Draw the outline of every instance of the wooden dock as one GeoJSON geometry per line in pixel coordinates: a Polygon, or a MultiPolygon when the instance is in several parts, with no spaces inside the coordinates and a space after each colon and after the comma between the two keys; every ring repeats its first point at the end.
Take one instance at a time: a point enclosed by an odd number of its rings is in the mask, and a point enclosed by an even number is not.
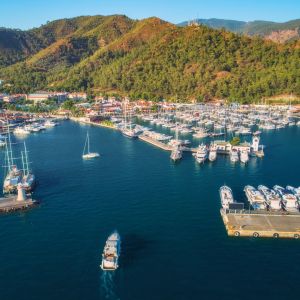
{"type": "Polygon", "coordinates": [[[221,215],[228,234],[229,236],[242,237],[252,237],[256,238],[260,237],[267,238],[289,238],[300,239],[300,213],[276,212],[257,212],[244,210],[242,211],[226,211],[223,209],[221,209],[221,215]]]}
{"type": "Polygon", "coordinates": [[[17,201],[17,197],[15,196],[9,196],[11,197],[0,198],[0,213],[5,213],[17,211],[22,210],[27,210],[33,207],[39,203],[35,200],[31,199],[27,199],[23,201],[17,201]]]}

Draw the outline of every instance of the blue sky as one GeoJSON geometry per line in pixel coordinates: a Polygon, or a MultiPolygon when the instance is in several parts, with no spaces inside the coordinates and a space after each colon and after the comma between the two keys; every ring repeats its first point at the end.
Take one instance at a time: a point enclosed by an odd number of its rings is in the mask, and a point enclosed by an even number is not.
{"type": "Polygon", "coordinates": [[[36,0],[2,0],[0,8],[0,27],[6,27],[26,29],[36,27],[49,21],[61,18],[72,17],[82,15],[94,15],[125,14],[132,18],[139,19],[152,16],[156,16],[168,21],[176,23],[195,18],[221,18],[248,21],[255,20],[267,20],[283,22],[288,20],[300,18],[300,0],[205,0],[122,0],[36,0]]]}

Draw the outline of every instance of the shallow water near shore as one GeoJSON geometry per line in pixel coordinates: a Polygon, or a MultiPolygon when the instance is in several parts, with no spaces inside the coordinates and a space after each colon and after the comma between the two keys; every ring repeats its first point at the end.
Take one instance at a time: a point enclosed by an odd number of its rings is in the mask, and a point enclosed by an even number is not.
{"type": "MultiPolygon", "coordinates": [[[[252,158],[248,165],[232,164],[226,156],[219,156],[216,162],[198,166],[191,155],[186,153],[183,160],[177,164],[171,162],[168,153],[138,140],[127,139],[119,132],[108,129],[88,126],[67,121],[42,133],[32,134],[26,139],[30,159],[39,183],[33,197],[41,200],[41,205],[31,211],[0,216],[0,266],[0,295],[3,300],[30,299],[62,299],[66,300],[83,299],[161,300],[172,299],[298,299],[298,288],[300,252],[299,240],[228,238],[220,214],[219,187],[225,183],[232,187],[236,199],[245,201],[243,190],[245,185],[289,185],[300,186],[299,170],[300,128],[294,127],[262,133],[262,143],[266,145],[264,159],[252,158]],[[106,238],[114,229],[118,230],[122,238],[120,267],[115,273],[105,273],[100,269],[101,255],[106,238]],[[87,129],[90,133],[91,150],[100,152],[101,158],[84,162],[81,157],[87,129]]],[[[3,150],[0,158],[3,163],[3,150]]]]}

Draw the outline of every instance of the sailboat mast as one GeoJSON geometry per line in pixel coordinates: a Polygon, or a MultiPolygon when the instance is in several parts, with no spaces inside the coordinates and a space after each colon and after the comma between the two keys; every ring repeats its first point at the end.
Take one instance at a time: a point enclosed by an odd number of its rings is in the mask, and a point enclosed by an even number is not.
{"type": "Polygon", "coordinates": [[[24,140],[24,145],[25,159],[25,163],[26,169],[24,169],[24,172],[27,172],[24,174],[28,176],[29,174],[29,169],[28,154],[27,149],[25,141],[24,140]]]}
{"type": "Polygon", "coordinates": [[[8,151],[7,149],[8,153],[9,166],[10,170],[13,164],[14,165],[13,155],[12,153],[11,140],[11,136],[10,134],[9,123],[7,119],[7,123],[8,137],[8,149],[7,147],[8,151]]]}
{"type": "Polygon", "coordinates": [[[87,135],[87,139],[88,145],[87,143],[88,147],[88,153],[90,153],[90,146],[89,133],[87,135]]]}
{"type": "Polygon", "coordinates": [[[26,173],[24,159],[23,151],[21,151],[22,167],[22,168],[26,176],[26,173]]]}

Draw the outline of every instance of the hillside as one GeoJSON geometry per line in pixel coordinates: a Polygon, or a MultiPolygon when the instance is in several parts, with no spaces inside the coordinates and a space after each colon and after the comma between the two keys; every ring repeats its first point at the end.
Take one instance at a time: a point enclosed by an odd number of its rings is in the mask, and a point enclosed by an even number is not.
{"type": "MultiPolygon", "coordinates": [[[[284,43],[284,42],[300,38],[300,19],[290,21],[283,23],[279,23],[267,21],[257,21],[247,22],[231,20],[217,19],[198,19],[193,22],[211,27],[211,28],[218,29],[224,28],[235,33],[241,33],[246,34],[252,36],[257,35],[273,41],[275,42],[284,43]]],[[[187,26],[190,22],[186,21],[177,25],[181,26],[187,26]]]]}
{"type": "MultiPolygon", "coordinates": [[[[223,30],[216,30],[203,26],[179,27],[157,18],[151,18],[139,21],[135,21],[123,16],[95,16],[55,21],[41,27],[21,34],[32,34],[42,49],[34,48],[22,57],[18,57],[18,62],[0,68],[0,78],[10,84],[2,86],[2,91],[11,92],[27,92],[39,89],[48,89],[86,91],[90,93],[116,93],[149,99],[191,100],[196,98],[200,101],[215,98],[225,98],[231,101],[251,102],[275,95],[293,93],[300,95],[300,49],[298,40],[285,45],[280,45],[257,38],[251,38],[239,35],[223,30]]],[[[4,43],[4,48],[9,46],[4,43]]]]}

